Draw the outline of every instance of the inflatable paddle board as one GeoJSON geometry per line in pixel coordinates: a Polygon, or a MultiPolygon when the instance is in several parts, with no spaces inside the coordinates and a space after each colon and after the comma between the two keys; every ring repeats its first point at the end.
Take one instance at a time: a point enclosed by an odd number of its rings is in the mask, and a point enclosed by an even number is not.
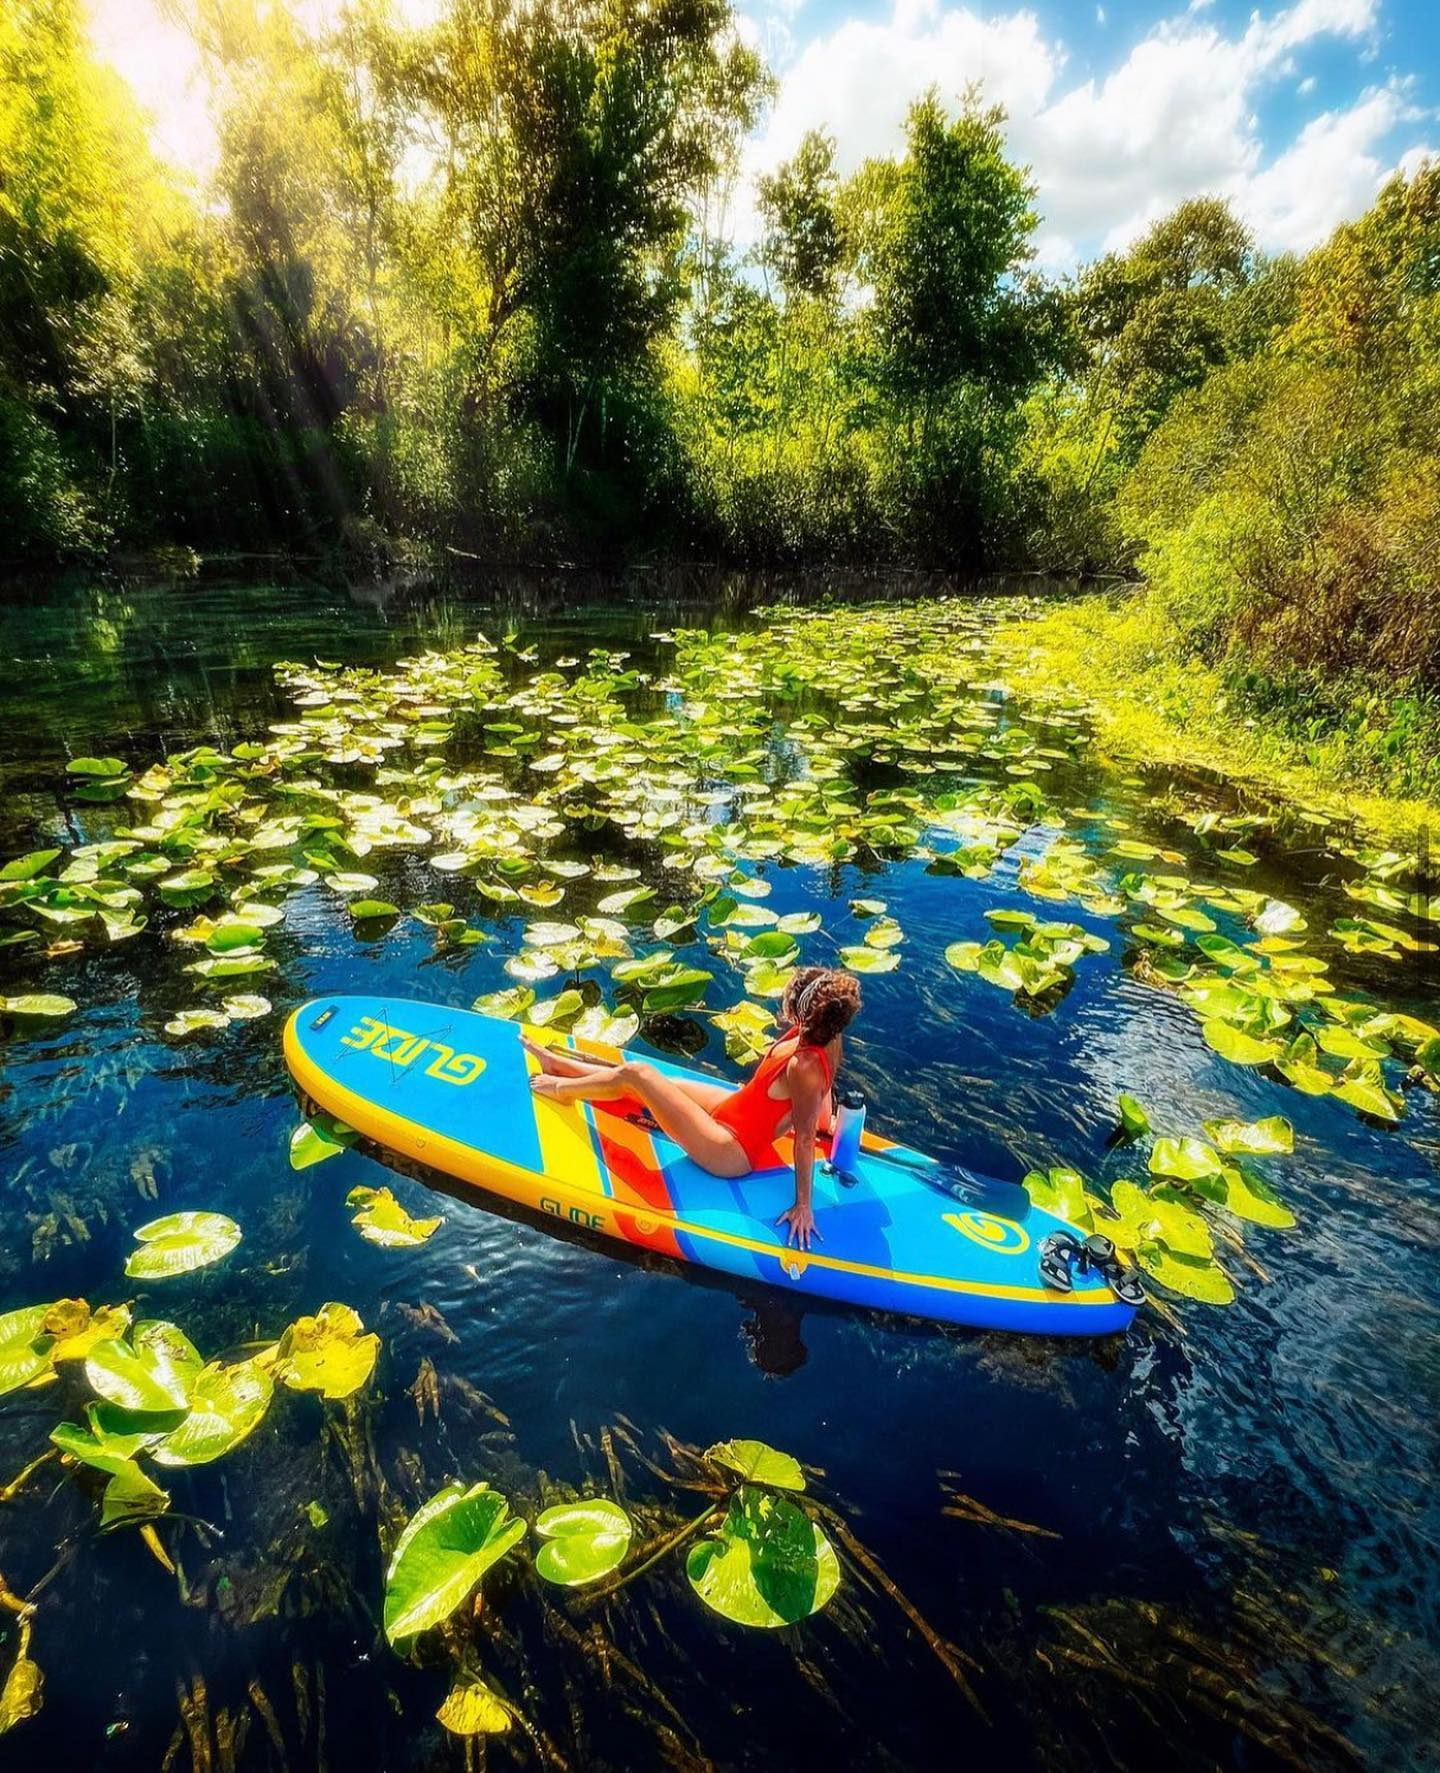
{"type": "MultiPolygon", "coordinates": [[[[284,1031],[285,1062],[303,1095],[384,1149],[561,1222],[643,1249],[789,1292],[960,1325],[1053,1335],[1103,1335],[1126,1329],[1134,1313],[1096,1273],[1078,1274],[1068,1295],[1045,1288],[1038,1274],[1039,1243],[1051,1231],[1074,1228],[1031,1204],[1021,1188],[973,1176],[867,1132],[856,1164],[844,1179],[816,1164],[814,1210],[821,1239],[807,1252],[787,1248],[776,1218],[794,1199],[789,1138],[777,1145],[778,1166],[733,1180],[710,1176],[659,1131],[635,1102],[560,1105],[534,1094],[528,1084],[539,1063],[520,1046],[522,1024],[418,1001],[349,996],[316,999],[293,1013],[284,1031]]],[[[618,1059],[614,1049],[536,1031],[541,1037],[596,1058],[618,1059]]],[[[684,1077],[684,1068],[656,1059],[656,1069],[684,1077]]]]}

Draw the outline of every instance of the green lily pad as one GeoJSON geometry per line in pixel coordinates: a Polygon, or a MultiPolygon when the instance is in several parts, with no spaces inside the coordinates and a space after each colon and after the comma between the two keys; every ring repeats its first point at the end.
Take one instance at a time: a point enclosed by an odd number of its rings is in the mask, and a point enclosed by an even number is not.
{"type": "Polygon", "coordinates": [[[1036,1171],[1027,1172],[1022,1184],[1034,1205],[1088,1232],[1094,1230],[1093,1217],[1084,1177],[1070,1168],[1052,1168],[1047,1175],[1036,1171]]]}
{"type": "Polygon", "coordinates": [[[1295,1215],[1264,1180],[1238,1165],[1227,1165],[1224,1174],[1225,1190],[1222,1203],[1233,1215],[1249,1222],[1275,1229],[1289,1228],[1296,1223],[1295,1215]]]}
{"type": "Polygon", "coordinates": [[[49,848],[30,852],[12,859],[0,868],[0,881],[29,881],[39,876],[57,859],[64,853],[60,848],[49,848]]]}
{"type": "Polygon", "coordinates": [[[1278,1057],[1282,1049],[1277,1042],[1259,1039],[1228,1023],[1217,1019],[1204,1022],[1202,1032],[1206,1043],[1221,1057],[1234,1064],[1245,1066],[1258,1066],[1271,1062],[1278,1057]]]}
{"type": "Polygon", "coordinates": [[[1136,1098],[1122,1092],[1118,1099],[1119,1112],[1122,1128],[1129,1138],[1136,1139],[1146,1136],[1151,1130],[1151,1123],[1148,1113],[1136,1098]]]}
{"type": "Polygon", "coordinates": [[[471,1674],[457,1677],[436,1715],[437,1720],[451,1734],[463,1737],[498,1734],[510,1729],[510,1715],[505,1705],[490,1687],[477,1676],[471,1674]]]}
{"type": "Polygon", "coordinates": [[[1217,1149],[1227,1155],[1256,1155],[1288,1154],[1294,1151],[1294,1126],[1283,1117],[1273,1116],[1254,1123],[1246,1123],[1230,1120],[1204,1122],[1206,1134],[1217,1149]]]}
{"type": "Polygon", "coordinates": [[[133,1460],[123,1462],[109,1479],[102,1496],[101,1529],[106,1530],[124,1525],[148,1522],[167,1511],[170,1505],[169,1495],[142,1471],[133,1460]]]}
{"type": "Polygon", "coordinates": [[[378,899],[365,897],[352,899],[348,903],[348,909],[352,918],[356,923],[378,921],[395,918],[399,916],[399,908],[390,902],[378,899]]]}
{"type": "Polygon", "coordinates": [[[92,757],[86,756],[69,760],[65,767],[68,774],[96,780],[113,780],[129,774],[128,766],[123,760],[113,757],[92,757]]]}
{"type": "Polygon", "coordinates": [[[44,1304],[12,1311],[0,1316],[0,1397],[30,1383],[51,1370],[53,1339],[44,1333],[45,1320],[51,1307],[44,1304]]]}
{"type": "Polygon", "coordinates": [[[400,1204],[388,1186],[377,1189],[361,1185],[352,1189],[345,1199],[347,1208],[354,1209],[352,1221],[366,1240],[382,1247],[414,1247],[424,1242],[443,1224],[443,1216],[413,1218],[400,1204]]]}
{"type": "Polygon", "coordinates": [[[154,1281],[188,1273],[219,1261],[238,1245],[243,1235],[237,1223],[222,1214],[205,1211],[186,1211],[168,1215],[137,1228],[134,1235],[140,1247],[126,1260],[125,1273],[130,1278],[154,1281]]]}
{"type": "Polygon", "coordinates": [[[64,995],[53,993],[30,993],[0,998],[0,1009],[13,1016],[34,1019],[60,1019],[73,1013],[77,1007],[75,1001],[64,995]]]}
{"type": "Polygon", "coordinates": [[[482,1482],[468,1488],[455,1482],[438,1493],[409,1520],[396,1545],[387,1574],[384,1601],[384,1630],[391,1644],[413,1637],[444,1622],[463,1604],[485,1573],[525,1536],[525,1522],[510,1516],[508,1500],[482,1482]]]}
{"type": "Polygon", "coordinates": [[[1400,1104],[1381,1083],[1365,1077],[1345,1078],[1333,1085],[1333,1095],[1358,1111],[1391,1124],[1399,1122],[1402,1110],[1400,1104]]]}
{"type": "Polygon", "coordinates": [[[184,1009],[165,1022],[165,1032],[176,1035],[176,1039],[192,1034],[205,1034],[219,1028],[231,1028],[231,1012],[220,1009],[184,1009]]]}
{"type": "MultiPolygon", "coordinates": [[[[114,1428],[107,1425],[101,1411],[103,1407],[92,1403],[88,1407],[85,1426],[67,1422],[60,1423],[51,1433],[50,1440],[64,1454],[95,1469],[114,1475],[133,1460],[137,1454],[147,1450],[163,1437],[164,1430],[153,1427],[133,1426],[114,1428]]],[[[133,1421],[140,1424],[156,1421],[154,1417],[136,1416],[133,1421]]]]}
{"type": "Polygon", "coordinates": [[[158,1464],[178,1467],[206,1464],[229,1453],[253,1433],[266,1413],[274,1389],[270,1374],[253,1359],[226,1366],[214,1362],[206,1366],[196,1376],[190,1390],[189,1411],[184,1420],[153,1447],[152,1456],[158,1464]]]}
{"type": "Polygon", "coordinates": [[[826,1535],[795,1504],[768,1491],[744,1485],[734,1493],[717,1531],[692,1547],[686,1561],[686,1576],[704,1603],[733,1623],[769,1629],[794,1624],[826,1607],[839,1585],[839,1561],[826,1535]]]}
{"type": "Polygon", "coordinates": [[[315,1122],[303,1121],[291,1134],[288,1150],[290,1166],[296,1170],[302,1170],[340,1154],[358,1136],[351,1132],[349,1138],[338,1135],[336,1125],[326,1126],[315,1122]]]}
{"type": "Polygon", "coordinates": [[[97,1395],[125,1411],[160,1417],[188,1409],[191,1389],[205,1363],[179,1327],[163,1321],[149,1320],[136,1324],[128,1342],[117,1338],[95,1344],[85,1362],[86,1379],[97,1395]]]}
{"type": "Polygon", "coordinates": [[[1115,1182],[1111,1190],[1111,1205],[1120,1222],[1117,1226],[1105,1221],[1101,1226],[1120,1247],[1137,1251],[1152,1243],[1164,1246],[1169,1252],[1208,1261],[1214,1255],[1210,1229],[1199,1212],[1179,1193],[1163,1186],[1148,1192],[1124,1178],[1115,1182]]]}
{"type": "Polygon", "coordinates": [[[590,1041],[618,1049],[627,1045],[639,1032],[641,1018],[632,1011],[610,1011],[603,1003],[589,1006],[576,1018],[571,1027],[571,1034],[579,1039],[590,1041]]]}
{"type": "Polygon", "coordinates": [[[271,1013],[273,1007],[269,1000],[257,994],[237,994],[223,999],[222,1010],[232,1020],[248,1020],[261,1018],[271,1013]]]}
{"type": "Polygon", "coordinates": [[[1137,1260],[1148,1275],[1163,1287],[1193,1301],[1221,1306],[1233,1303],[1235,1296],[1234,1286],[1225,1273],[1215,1262],[1176,1254],[1156,1244],[1137,1251],[1137,1260]]]}
{"type": "Polygon", "coordinates": [[[794,1492],[802,1492],[807,1487],[803,1471],[798,1461],[760,1441],[752,1439],[733,1439],[710,1446],[705,1456],[708,1460],[738,1474],[745,1481],[794,1492]]]}
{"type": "Polygon", "coordinates": [[[1149,1156],[1148,1167],[1153,1174],[1188,1182],[1221,1174],[1221,1162],[1216,1152],[1206,1142],[1190,1137],[1177,1138],[1164,1137],[1157,1140],[1149,1156]]]}
{"type": "Polygon", "coordinates": [[[535,1521],[535,1531],[545,1542],[536,1555],[536,1570],[546,1581],[563,1586],[580,1586],[606,1575],[622,1563],[632,1539],[633,1526],[627,1513],[609,1498],[592,1498],[546,1508],[535,1521]]]}
{"type": "Polygon", "coordinates": [[[852,972],[867,974],[877,974],[896,970],[900,964],[900,954],[893,948],[881,948],[863,945],[841,947],[838,957],[841,965],[852,972]]]}
{"type": "Polygon", "coordinates": [[[285,1330],[275,1351],[274,1378],[293,1390],[315,1392],[331,1400],[349,1397],[369,1380],[378,1355],[380,1338],[372,1332],[366,1332],[358,1313],[347,1305],[328,1301],[316,1315],[300,1317],[285,1330]]]}

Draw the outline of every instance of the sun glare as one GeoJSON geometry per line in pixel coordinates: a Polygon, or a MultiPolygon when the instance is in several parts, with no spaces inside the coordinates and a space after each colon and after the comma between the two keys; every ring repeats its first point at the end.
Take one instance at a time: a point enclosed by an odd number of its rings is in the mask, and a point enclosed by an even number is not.
{"type": "Polygon", "coordinates": [[[163,17],[153,0],[87,0],[94,50],[125,79],[152,118],[152,139],[157,153],[202,180],[214,169],[219,143],[196,47],[182,28],[163,17]]]}

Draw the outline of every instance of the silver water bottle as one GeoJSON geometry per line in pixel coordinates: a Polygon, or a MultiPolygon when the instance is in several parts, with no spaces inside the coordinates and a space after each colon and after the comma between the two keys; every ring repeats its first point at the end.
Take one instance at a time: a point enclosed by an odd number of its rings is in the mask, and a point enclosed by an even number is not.
{"type": "Polygon", "coordinates": [[[858,1091],[847,1091],[838,1101],[833,1127],[829,1160],[830,1169],[842,1178],[854,1172],[860,1155],[861,1139],[866,1117],[866,1105],[863,1097],[858,1091]]]}

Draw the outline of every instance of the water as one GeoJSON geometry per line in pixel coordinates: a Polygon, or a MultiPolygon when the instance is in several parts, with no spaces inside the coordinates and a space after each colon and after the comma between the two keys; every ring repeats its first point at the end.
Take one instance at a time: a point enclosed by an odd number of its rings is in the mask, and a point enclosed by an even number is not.
{"type": "MultiPolygon", "coordinates": [[[[973,1703],[890,1595],[851,1579],[832,1612],[798,1631],[744,1634],[701,1607],[675,1565],[640,1581],[612,1609],[583,1609],[503,1578],[481,1626],[485,1662],[532,1726],[491,1743],[492,1765],[855,1769],[1434,1766],[1440,1671],[1440,1385],[1438,1099],[1412,1090],[1403,1127],[1388,1131],[1216,1059],[1187,1010],[1122,969],[1123,942],[1081,964],[1073,991],[1038,1019],[940,957],[994,905],[1026,905],[1011,855],[988,881],[934,877],[919,864],[773,871],[775,911],[813,907],[837,924],[855,894],[881,895],[908,934],[900,970],[870,980],[847,1062],[881,1129],[1006,1180],[1058,1162],[1113,1176],[1126,1165],[1108,1146],[1118,1090],[1139,1093],[1162,1125],[1287,1113],[1298,1148],[1274,1173],[1300,1225],[1246,1239],[1269,1281],[1232,1262],[1245,1287],[1234,1307],[1145,1316],[1125,1340],[1086,1345],[951,1332],[794,1304],[646,1263],[427,1191],[354,1153],[297,1175],[285,1157],[296,1114],[278,1051],[279,1014],[310,995],[352,988],[462,1004],[501,985],[518,924],[444,962],[413,920],[362,943],[323,892],[301,899],[265,983],[277,1015],[181,1046],[160,1032],[188,991],[181,952],[157,935],[47,963],[0,950],[0,992],[62,990],[82,1007],[64,1026],[8,1037],[0,1051],[0,1311],[65,1296],[120,1300],[131,1228],[160,1211],[215,1207],[243,1224],[246,1242],[224,1265],[142,1295],[138,1314],[175,1316],[208,1355],[262,1338],[329,1298],[350,1302],[385,1341],[375,1386],[352,1412],[291,1396],[231,1459],[174,1479],[175,1507],[217,1529],[165,1530],[181,1569],[168,1575],[130,1531],[96,1538],[91,1507],[49,1466],[0,1510],[0,1574],[23,1595],[61,1558],[35,1612],[33,1650],[47,1676],[43,1711],[0,1743],[0,1764],[87,1768],[452,1767],[466,1755],[432,1720],[447,1685],[442,1663],[408,1667],[375,1634],[383,1567],[376,1536],[451,1476],[487,1477],[530,1514],[545,1483],[609,1485],[601,1432],[626,1422],[649,1458],[669,1467],[660,1430],[689,1445],[756,1435],[825,1470],[819,1487],[932,1630],[960,1650],[973,1703]],[[420,1249],[380,1252],[353,1234],[341,1202],[355,1183],[392,1184],[412,1211],[444,1210],[444,1227],[420,1249]],[[943,1514],[952,1490],[1054,1539],[943,1514]]],[[[285,715],[269,666],[312,656],[376,665],[513,627],[546,658],[601,644],[656,658],[655,628],[746,624],[752,603],[798,590],[691,574],[620,585],[566,579],[338,592],[311,585],[60,587],[1,605],[0,854],[67,836],[60,780],[67,756],[113,752],[138,762],[202,741],[229,747],[285,715]]],[[[1195,853],[1190,830],[1156,805],[1172,783],[1068,765],[1058,801],[1127,816],[1134,836],[1195,853]]],[[[1344,909],[1333,861],[1302,836],[1269,845],[1248,881],[1299,904],[1319,932],[1344,909]]],[[[1337,985],[1435,1020],[1440,988],[1434,957],[1338,959],[1337,985]]],[[[41,1451],[61,1406],[46,1389],[0,1401],[0,1478],[41,1451]]],[[[619,1444],[632,1503],[696,1511],[619,1444]]],[[[408,902],[449,895],[407,863],[408,902]]],[[[733,1075],[715,1038],[698,1062],[733,1075]]]]}

